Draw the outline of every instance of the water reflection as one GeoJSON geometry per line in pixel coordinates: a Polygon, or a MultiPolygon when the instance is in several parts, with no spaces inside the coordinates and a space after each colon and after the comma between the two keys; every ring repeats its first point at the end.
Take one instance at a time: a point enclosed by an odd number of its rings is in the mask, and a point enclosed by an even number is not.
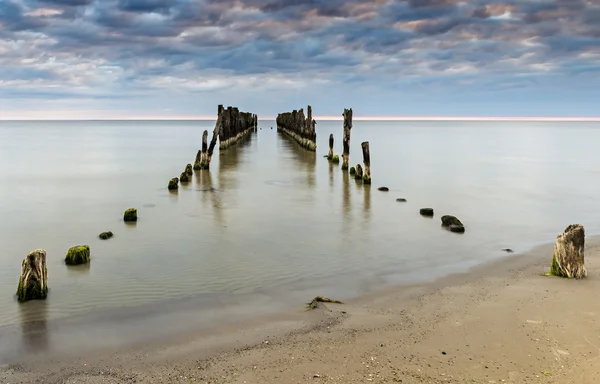
{"type": "Polygon", "coordinates": [[[67,274],[73,277],[75,277],[89,274],[91,266],[91,261],[89,262],[84,264],[78,265],[72,265],[67,267],[67,274]]]}
{"type": "Polygon", "coordinates": [[[342,209],[345,218],[347,221],[350,217],[350,195],[350,176],[348,171],[342,171],[343,192],[342,209]]]}
{"type": "Polygon", "coordinates": [[[221,228],[226,227],[227,223],[225,213],[226,204],[237,204],[235,197],[235,193],[238,189],[238,177],[237,172],[247,150],[253,141],[254,133],[250,133],[242,138],[232,146],[226,149],[219,150],[218,157],[217,176],[216,174],[217,185],[214,183],[212,171],[210,170],[201,171],[197,181],[200,181],[200,189],[203,195],[202,200],[205,205],[210,200],[216,225],[221,228]],[[227,197],[226,201],[224,198],[225,194],[227,197]]]}
{"type": "Polygon", "coordinates": [[[19,309],[21,324],[21,332],[22,346],[25,353],[38,353],[43,352],[49,347],[49,341],[47,327],[47,320],[48,304],[47,300],[37,300],[19,304],[19,309]]]}
{"type": "Polygon", "coordinates": [[[364,195],[364,205],[363,207],[365,215],[365,223],[366,223],[370,222],[371,216],[371,185],[369,184],[365,184],[367,185],[363,185],[364,195]]]}
{"type": "Polygon", "coordinates": [[[309,151],[303,148],[291,138],[286,135],[279,134],[277,137],[283,142],[285,143],[284,147],[298,165],[297,169],[301,172],[306,183],[310,190],[313,190],[316,184],[316,177],[315,175],[317,152],[309,151]]]}
{"type": "Polygon", "coordinates": [[[329,177],[329,183],[330,189],[333,189],[334,185],[334,170],[335,166],[334,166],[333,162],[329,161],[328,163],[329,177]]]}

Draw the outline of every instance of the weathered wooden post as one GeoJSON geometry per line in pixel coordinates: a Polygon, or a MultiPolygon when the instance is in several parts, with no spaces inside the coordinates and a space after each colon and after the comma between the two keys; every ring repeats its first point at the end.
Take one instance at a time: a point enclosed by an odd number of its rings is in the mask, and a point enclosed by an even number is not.
{"type": "Polygon", "coordinates": [[[364,171],[363,180],[364,184],[371,184],[370,165],[370,160],[369,143],[368,141],[361,143],[363,155],[364,171]]]}
{"type": "Polygon", "coordinates": [[[348,169],[349,165],[350,138],[350,134],[352,126],[352,109],[344,109],[343,117],[344,119],[343,125],[344,129],[343,139],[342,170],[348,169]]]}
{"type": "Polygon", "coordinates": [[[240,112],[238,108],[229,106],[227,109],[222,111],[223,118],[222,116],[219,132],[219,142],[220,140],[219,148],[224,149],[229,147],[239,141],[240,139],[254,130],[256,125],[256,115],[246,112],[240,112]]]}
{"type": "Polygon", "coordinates": [[[45,299],[48,293],[47,278],[46,251],[42,249],[38,249],[29,253],[24,259],[22,263],[20,276],[18,285],[17,296],[19,301],[25,301],[39,299],[45,299]]]}
{"type": "Polygon", "coordinates": [[[579,224],[568,225],[563,234],[558,235],[556,240],[552,262],[549,275],[570,278],[582,279],[587,276],[587,272],[584,263],[585,232],[583,226],[579,224]]]}
{"type": "Polygon", "coordinates": [[[206,162],[203,169],[209,169],[212,158],[213,153],[219,136],[219,132],[221,124],[222,118],[223,106],[219,104],[218,109],[218,116],[213,133],[210,144],[208,147],[205,158],[206,162]]]}
{"type": "Polygon", "coordinates": [[[308,150],[312,151],[316,151],[316,134],[315,127],[316,123],[314,119],[312,119],[312,109],[310,105],[308,107],[308,117],[305,119],[303,109],[278,114],[276,121],[278,131],[287,134],[295,140],[302,146],[308,150]]]}
{"type": "Polygon", "coordinates": [[[332,133],[331,132],[329,139],[329,151],[327,157],[330,160],[332,160],[334,155],[334,148],[333,150],[334,144],[334,137],[332,133]]]}

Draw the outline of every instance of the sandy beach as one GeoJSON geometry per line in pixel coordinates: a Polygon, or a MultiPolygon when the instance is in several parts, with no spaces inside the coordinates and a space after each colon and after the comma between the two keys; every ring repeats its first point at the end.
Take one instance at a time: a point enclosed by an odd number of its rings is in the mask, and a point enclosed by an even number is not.
{"type": "Polygon", "coordinates": [[[300,304],[297,310],[239,325],[219,328],[198,334],[189,334],[157,344],[140,346],[127,350],[104,350],[81,356],[43,356],[1,367],[0,383],[268,383],[596,383],[600,381],[600,303],[595,300],[600,288],[600,237],[587,239],[586,260],[589,278],[579,281],[542,276],[551,259],[553,244],[542,246],[527,253],[514,256],[427,284],[395,287],[343,304],[325,304],[312,311],[306,311],[300,304]]]}

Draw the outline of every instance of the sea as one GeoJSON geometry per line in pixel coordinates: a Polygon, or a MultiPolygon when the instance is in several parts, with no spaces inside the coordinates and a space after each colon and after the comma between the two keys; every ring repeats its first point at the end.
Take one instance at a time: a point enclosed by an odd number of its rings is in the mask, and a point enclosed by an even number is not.
{"type": "Polygon", "coordinates": [[[362,164],[361,142],[369,141],[372,185],[364,185],[327,159],[329,133],[335,135],[334,153],[342,155],[342,121],[317,121],[317,152],[309,152],[276,130],[275,121],[259,119],[259,129],[226,150],[215,150],[210,170],[195,171],[191,181],[173,192],[167,189],[169,178],[178,177],[200,148],[203,130],[213,131],[214,121],[0,121],[0,361],[41,351],[60,352],[86,347],[119,347],[295,308],[301,308],[317,294],[346,301],[385,287],[425,282],[510,255],[502,249],[510,248],[518,254],[540,244],[550,243],[571,223],[583,223],[587,234],[600,234],[600,150],[600,122],[435,121],[355,121],[351,132],[350,165],[362,164]],[[48,300],[19,303],[15,297],[22,260],[30,251],[40,248],[47,250],[48,300]],[[64,257],[70,247],[85,244],[91,247],[91,263],[83,266],[65,266],[64,257]],[[441,215],[455,215],[465,224],[465,234],[452,233],[441,226],[441,215]],[[123,222],[123,211],[137,207],[139,220],[134,224],[123,222]],[[434,208],[434,218],[420,216],[419,209],[434,208]],[[99,240],[98,235],[106,230],[115,233],[110,240],[99,240]]]}

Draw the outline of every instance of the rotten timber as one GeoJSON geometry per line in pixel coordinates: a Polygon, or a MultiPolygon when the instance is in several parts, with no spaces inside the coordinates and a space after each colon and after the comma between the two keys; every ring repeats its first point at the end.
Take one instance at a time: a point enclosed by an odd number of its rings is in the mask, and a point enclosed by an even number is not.
{"type": "Polygon", "coordinates": [[[349,167],[350,138],[350,136],[352,125],[352,109],[344,109],[343,116],[344,119],[343,124],[343,142],[342,165],[342,170],[347,170],[349,167]]]}
{"type": "Polygon", "coordinates": [[[223,105],[218,105],[218,116],[214,127],[210,144],[208,144],[208,131],[203,131],[202,144],[202,148],[198,153],[194,165],[194,170],[209,169],[212,157],[218,140],[219,142],[219,149],[224,149],[233,145],[243,138],[243,137],[257,129],[258,119],[257,115],[247,112],[240,112],[238,108],[230,107],[224,109],[223,105]]]}
{"type": "Polygon", "coordinates": [[[299,143],[303,147],[311,151],[316,151],[316,133],[315,128],[316,122],[312,117],[312,109],[310,105],[307,108],[307,116],[304,115],[303,109],[278,114],[276,121],[278,131],[287,134],[299,143]]]}
{"type": "Polygon", "coordinates": [[[363,183],[366,184],[371,184],[370,163],[370,158],[369,143],[368,141],[361,143],[363,155],[363,162],[364,166],[363,173],[363,183]]]}

